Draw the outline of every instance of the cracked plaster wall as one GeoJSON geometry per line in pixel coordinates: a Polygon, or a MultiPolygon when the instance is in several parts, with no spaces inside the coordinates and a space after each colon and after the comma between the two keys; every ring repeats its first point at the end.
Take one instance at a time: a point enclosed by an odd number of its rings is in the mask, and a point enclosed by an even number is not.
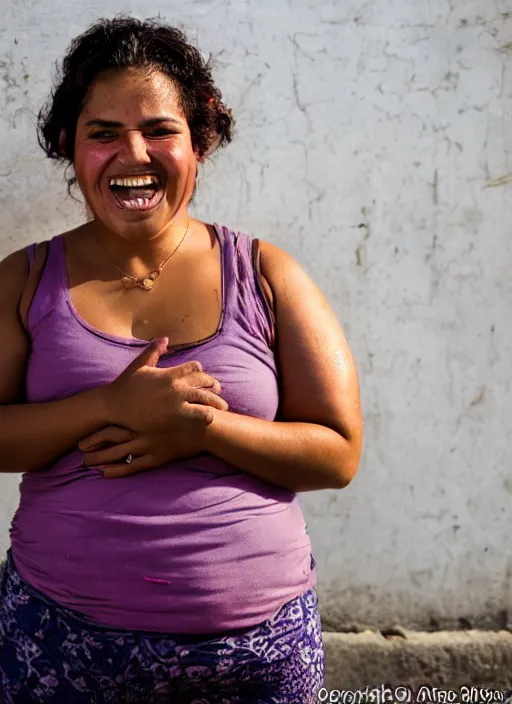
{"type": "MultiPolygon", "coordinates": [[[[509,356],[512,345],[512,251],[509,209],[512,185],[512,0],[350,0],[198,0],[189,3],[155,0],[149,11],[188,27],[204,51],[213,53],[218,81],[239,122],[237,141],[203,170],[195,207],[197,215],[257,233],[293,253],[320,284],[345,327],[359,366],[366,423],[366,446],[359,476],[347,490],[304,495],[302,499],[319,566],[319,589],[325,628],[344,628],[355,622],[383,626],[397,622],[419,628],[453,625],[505,625],[512,604],[510,536],[512,406],[509,356]]],[[[35,115],[48,90],[52,66],[71,38],[98,16],[131,10],[143,18],[149,7],[138,0],[46,2],[20,0],[4,3],[0,39],[0,160],[1,254],[80,222],[82,210],[66,197],[61,172],[44,159],[36,144],[35,115]]],[[[17,477],[3,476],[0,497],[0,540],[6,547],[8,524],[17,500],[17,477]]]]}

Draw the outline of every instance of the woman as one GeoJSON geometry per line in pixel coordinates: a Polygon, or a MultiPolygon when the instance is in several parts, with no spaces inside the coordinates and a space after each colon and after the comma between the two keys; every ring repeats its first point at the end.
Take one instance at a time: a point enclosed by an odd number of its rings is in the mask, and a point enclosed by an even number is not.
{"type": "Polygon", "coordinates": [[[198,166],[216,147],[230,142],[232,120],[201,56],[180,31],[161,23],[124,18],[100,21],[73,42],[64,60],[61,80],[40,118],[40,141],[48,156],[69,162],[93,218],[79,228],[10,255],[0,266],[4,289],[0,304],[0,470],[23,473],[20,504],[11,528],[12,547],[3,573],[0,615],[0,675],[4,703],[46,702],[303,703],[314,701],[323,677],[323,656],[310,543],[296,496],[299,491],[345,487],[357,471],[362,435],[356,371],[342,332],[322,295],[293,259],[275,246],[188,217],[198,166]]]}

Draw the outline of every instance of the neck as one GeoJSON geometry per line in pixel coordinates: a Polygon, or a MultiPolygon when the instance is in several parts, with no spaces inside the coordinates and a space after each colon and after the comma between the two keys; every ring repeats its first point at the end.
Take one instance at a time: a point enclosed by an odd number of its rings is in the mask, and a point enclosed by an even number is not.
{"type": "Polygon", "coordinates": [[[138,278],[146,276],[149,272],[155,270],[174,252],[178,253],[176,248],[180,249],[185,235],[189,232],[192,226],[188,213],[185,213],[181,216],[177,217],[164,229],[148,236],[140,235],[133,237],[122,235],[107,228],[101,222],[93,221],[95,239],[104,257],[119,268],[125,273],[138,278]]]}

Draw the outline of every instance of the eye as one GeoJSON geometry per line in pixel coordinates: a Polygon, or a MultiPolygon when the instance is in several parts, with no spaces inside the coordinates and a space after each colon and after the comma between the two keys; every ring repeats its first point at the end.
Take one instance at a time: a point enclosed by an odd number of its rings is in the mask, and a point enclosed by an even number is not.
{"type": "Polygon", "coordinates": [[[146,133],[146,137],[153,139],[164,139],[176,134],[177,132],[167,127],[157,127],[153,128],[146,133]]]}
{"type": "Polygon", "coordinates": [[[89,138],[99,141],[106,142],[111,141],[117,137],[116,133],[111,131],[103,130],[92,133],[89,138]]]}

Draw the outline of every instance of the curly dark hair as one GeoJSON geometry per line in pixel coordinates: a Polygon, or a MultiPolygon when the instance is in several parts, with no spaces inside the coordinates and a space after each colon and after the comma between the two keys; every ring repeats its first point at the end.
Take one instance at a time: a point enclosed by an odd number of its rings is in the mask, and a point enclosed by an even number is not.
{"type": "Polygon", "coordinates": [[[120,71],[132,67],[160,71],[170,77],[177,88],[181,107],[188,123],[194,149],[202,157],[231,142],[234,123],[231,112],[222,101],[222,96],[213,79],[210,59],[205,61],[197,48],[190,44],[184,32],[157,19],[139,20],[129,16],[118,16],[113,19],[100,19],[72,41],[62,62],[57,81],[57,85],[38,117],[38,131],[39,143],[49,158],[64,160],[73,163],[77,120],[87,98],[88,92],[95,79],[107,71],[120,71]],[[60,135],[64,128],[66,137],[63,151],[60,143],[60,135]]]}

